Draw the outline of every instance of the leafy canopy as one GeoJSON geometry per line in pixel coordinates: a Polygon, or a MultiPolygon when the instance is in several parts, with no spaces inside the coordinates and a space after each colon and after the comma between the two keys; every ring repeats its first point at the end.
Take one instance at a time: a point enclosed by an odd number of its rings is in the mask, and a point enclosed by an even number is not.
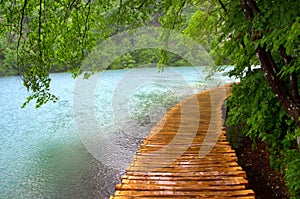
{"type": "MultiPolygon", "coordinates": [[[[286,179],[292,195],[299,195],[300,189],[299,170],[299,151],[295,144],[296,138],[299,134],[300,116],[299,78],[300,74],[300,11],[300,1],[288,0],[212,0],[208,1],[188,0],[164,0],[158,1],[136,0],[62,0],[56,1],[28,0],[2,1],[0,3],[0,48],[4,50],[0,54],[1,63],[0,74],[19,73],[24,81],[24,86],[32,93],[27,102],[36,98],[36,105],[40,106],[50,100],[57,100],[56,96],[51,94],[49,73],[58,69],[62,70],[69,69],[75,77],[81,73],[80,68],[81,63],[87,56],[91,49],[102,41],[119,32],[136,28],[142,26],[159,26],[175,30],[184,33],[199,42],[208,50],[216,62],[214,68],[218,70],[223,70],[226,64],[234,65],[234,69],[228,73],[241,79],[241,83],[233,88],[230,101],[229,124],[234,125],[243,125],[245,134],[253,139],[259,138],[265,141],[272,152],[275,164],[279,161],[283,170],[287,168],[286,173],[286,179]]],[[[185,63],[175,57],[168,59],[173,56],[165,51],[160,51],[160,57],[152,50],[146,49],[138,53],[134,52],[126,54],[116,60],[110,68],[117,68],[121,64],[127,67],[134,67],[139,60],[162,63],[172,60],[185,63]],[[150,58],[144,59],[148,54],[150,58]]],[[[162,36],[162,40],[168,40],[167,32],[162,36]]]]}

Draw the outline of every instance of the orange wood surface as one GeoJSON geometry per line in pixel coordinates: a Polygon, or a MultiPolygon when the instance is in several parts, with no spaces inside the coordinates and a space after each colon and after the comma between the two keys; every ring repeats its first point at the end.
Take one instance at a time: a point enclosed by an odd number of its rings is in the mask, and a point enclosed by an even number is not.
{"type": "Polygon", "coordinates": [[[246,174],[237,163],[237,158],[235,152],[226,140],[226,131],[224,125],[222,109],[225,100],[230,93],[230,85],[225,85],[198,94],[190,97],[176,105],[169,111],[165,115],[150,132],[140,147],[126,171],[125,175],[121,177],[122,182],[116,186],[115,194],[110,199],[129,199],[134,198],[145,199],[164,198],[162,199],[177,198],[236,198],[249,199],[255,198],[254,192],[247,188],[246,174]]]}

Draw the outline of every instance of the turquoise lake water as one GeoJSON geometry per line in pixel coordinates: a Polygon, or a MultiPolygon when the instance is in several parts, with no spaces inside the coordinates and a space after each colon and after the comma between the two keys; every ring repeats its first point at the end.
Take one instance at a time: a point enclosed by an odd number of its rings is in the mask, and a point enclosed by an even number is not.
{"type": "Polygon", "coordinates": [[[206,75],[202,67],[180,67],[166,69],[160,74],[155,68],[128,70],[107,71],[98,74],[95,90],[87,90],[90,88],[71,78],[70,74],[65,73],[57,74],[52,74],[52,92],[61,98],[57,103],[49,103],[36,110],[33,103],[22,109],[20,107],[28,95],[19,77],[0,77],[0,105],[1,109],[0,128],[0,198],[108,198],[114,191],[115,184],[119,182],[120,175],[124,174],[124,170],[131,160],[140,143],[149,131],[164,114],[169,109],[178,102],[193,94],[210,87],[234,81],[217,74],[211,84],[204,79],[206,75]],[[89,118],[84,115],[89,112],[93,112],[98,131],[96,136],[92,129],[84,132],[80,129],[91,127],[89,118]],[[85,99],[80,92],[86,92],[93,98],[91,107],[80,102],[85,99]],[[123,155],[114,154],[115,147],[123,155]]]}

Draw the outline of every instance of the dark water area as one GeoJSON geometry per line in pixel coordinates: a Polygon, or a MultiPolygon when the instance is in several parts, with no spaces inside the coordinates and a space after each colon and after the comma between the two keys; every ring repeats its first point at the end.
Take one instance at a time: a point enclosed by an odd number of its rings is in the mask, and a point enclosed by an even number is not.
{"type": "Polygon", "coordinates": [[[52,74],[52,92],[61,98],[57,103],[49,103],[36,110],[33,103],[22,109],[20,108],[28,94],[19,77],[0,77],[0,105],[1,109],[0,128],[0,198],[108,198],[114,191],[115,184],[119,182],[120,177],[130,162],[135,152],[149,131],[164,114],[171,107],[183,99],[195,93],[220,84],[224,84],[233,81],[218,74],[213,83],[206,81],[203,67],[180,67],[175,69],[168,69],[161,73],[157,73],[157,68],[150,69],[107,71],[99,74],[95,89],[91,91],[86,85],[80,90],[75,87],[81,84],[66,73],[52,74]],[[91,92],[93,99],[89,99],[91,103],[87,105],[77,99],[84,99],[82,92],[91,92]],[[92,128],[91,120],[85,114],[92,112],[97,125],[96,130],[92,128]]]}

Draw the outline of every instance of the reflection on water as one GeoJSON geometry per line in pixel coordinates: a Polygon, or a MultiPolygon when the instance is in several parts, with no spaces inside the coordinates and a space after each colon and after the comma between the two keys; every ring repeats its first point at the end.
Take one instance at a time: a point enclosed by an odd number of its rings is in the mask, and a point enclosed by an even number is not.
{"type": "MultiPolygon", "coordinates": [[[[16,77],[8,77],[0,78],[0,105],[1,109],[0,128],[0,198],[106,198],[113,193],[115,184],[119,182],[120,175],[125,171],[111,168],[100,162],[91,155],[82,143],[76,130],[74,121],[73,108],[74,80],[67,74],[53,74],[52,88],[54,93],[60,96],[60,101],[54,104],[50,103],[43,106],[39,109],[35,109],[33,104],[28,105],[25,109],[19,108],[27,95],[20,79],[16,77]]],[[[101,127],[106,128],[114,143],[124,150],[129,151],[131,155],[136,151],[143,138],[139,136],[132,136],[135,132],[130,134],[115,126],[112,121],[113,113],[111,100],[114,95],[115,88],[128,71],[124,70],[108,71],[102,74],[95,93],[95,106],[96,116],[101,127]]],[[[186,96],[181,93],[176,93],[175,86],[181,87],[174,82],[174,89],[160,87],[156,84],[142,85],[131,94],[128,106],[131,113],[130,117],[139,125],[146,125],[149,130],[167,109],[186,96]]],[[[176,68],[179,75],[187,80],[189,87],[200,90],[204,88],[204,78],[191,68],[176,68]]],[[[118,160],[124,169],[132,157],[126,157],[126,160],[118,160]]],[[[164,80],[175,78],[163,73],[156,77],[164,80]]]]}

